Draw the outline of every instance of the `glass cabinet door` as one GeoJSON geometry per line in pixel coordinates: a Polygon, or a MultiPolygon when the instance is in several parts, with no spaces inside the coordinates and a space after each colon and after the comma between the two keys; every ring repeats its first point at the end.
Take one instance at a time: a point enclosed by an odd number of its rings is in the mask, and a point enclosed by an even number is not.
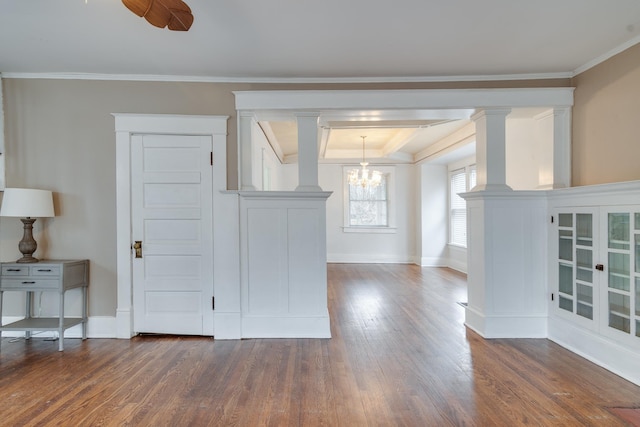
{"type": "Polygon", "coordinates": [[[558,308],[590,320],[594,319],[594,242],[593,235],[594,215],[590,213],[559,213],[558,218],[558,308]]]}
{"type": "Polygon", "coordinates": [[[607,316],[606,321],[607,327],[625,334],[640,337],[640,213],[622,212],[607,212],[607,235],[606,258],[608,262],[608,270],[606,274],[607,284],[603,298],[606,303],[607,316]]]}
{"type": "Polygon", "coordinates": [[[635,299],[634,304],[635,336],[640,338],[640,213],[635,213],[634,216],[634,278],[635,293],[631,296],[635,299]]]}
{"type": "Polygon", "coordinates": [[[577,213],[576,216],[576,297],[577,303],[576,310],[576,314],[589,319],[593,319],[594,312],[593,309],[593,270],[594,266],[593,253],[593,215],[577,213]]]}

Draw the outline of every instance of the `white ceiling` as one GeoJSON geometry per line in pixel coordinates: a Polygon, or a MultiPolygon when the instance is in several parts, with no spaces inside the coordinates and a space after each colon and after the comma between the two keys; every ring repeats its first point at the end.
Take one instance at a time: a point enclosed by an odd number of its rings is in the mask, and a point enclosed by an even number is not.
{"type": "MultiPolygon", "coordinates": [[[[323,0],[186,0],[196,18],[189,32],[176,32],[153,27],[116,0],[0,0],[0,73],[6,77],[54,77],[251,82],[334,82],[482,80],[569,77],[640,41],[640,0],[455,0],[323,0]]],[[[459,121],[437,120],[407,111],[406,116],[375,123],[350,116],[333,118],[322,125],[321,154],[322,161],[359,160],[361,153],[361,135],[367,136],[367,158],[382,162],[408,163],[420,161],[436,152],[442,140],[455,141],[454,135],[468,124],[468,114],[459,121]]],[[[297,149],[295,123],[265,120],[260,123],[283,161],[294,161],[297,149]]]]}
{"type": "Polygon", "coordinates": [[[186,0],[196,18],[190,32],[177,32],[155,28],[131,12],[118,0],[50,0],[0,0],[0,73],[81,73],[158,76],[176,76],[205,79],[268,81],[280,79],[364,81],[369,80],[420,80],[521,75],[567,76],[620,49],[636,43],[640,34],[640,0],[547,0],[527,1],[501,0],[395,0],[323,0],[186,0]]]}

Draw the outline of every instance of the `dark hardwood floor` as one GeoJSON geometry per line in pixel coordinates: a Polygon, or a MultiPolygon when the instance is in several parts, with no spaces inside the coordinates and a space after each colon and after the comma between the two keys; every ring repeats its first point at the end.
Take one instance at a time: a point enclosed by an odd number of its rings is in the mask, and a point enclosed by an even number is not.
{"type": "Polygon", "coordinates": [[[58,352],[56,343],[36,338],[28,341],[3,338],[0,354],[0,426],[60,425],[67,426],[369,426],[627,426],[606,407],[640,407],[640,388],[544,339],[516,339],[484,340],[463,326],[463,309],[457,302],[466,300],[466,277],[450,270],[403,265],[359,265],[331,264],[328,271],[333,339],[259,339],[223,342],[201,337],[137,337],[131,340],[92,339],[86,340],[66,339],[64,352],[58,352]]]}

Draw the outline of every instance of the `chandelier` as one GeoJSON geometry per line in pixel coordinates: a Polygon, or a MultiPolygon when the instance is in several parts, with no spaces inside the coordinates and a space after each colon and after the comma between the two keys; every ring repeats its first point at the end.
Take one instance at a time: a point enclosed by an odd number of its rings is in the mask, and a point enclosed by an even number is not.
{"type": "Polygon", "coordinates": [[[378,171],[371,171],[366,167],[370,164],[365,159],[365,140],[366,136],[361,136],[362,140],[362,149],[363,153],[362,157],[361,168],[351,170],[348,175],[348,181],[350,185],[356,186],[360,186],[364,188],[374,188],[380,185],[382,181],[382,173],[378,171]]]}

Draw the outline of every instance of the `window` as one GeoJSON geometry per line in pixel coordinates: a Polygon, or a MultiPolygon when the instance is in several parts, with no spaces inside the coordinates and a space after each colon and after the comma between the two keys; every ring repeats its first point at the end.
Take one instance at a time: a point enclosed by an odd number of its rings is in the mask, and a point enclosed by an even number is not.
{"type": "Polygon", "coordinates": [[[344,232],[360,232],[383,233],[395,232],[393,225],[394,219],[392,203],[393,199],[393,168],[387,166],[374,168],[382,173],[381,183],[376,187],[371,188],[358,185],[353,185],[348,182],[348,174],[354,167],[344,167],[343,179],[344,185],[344,232]]]}
{"type": "Polygon", "coordinates": [[[459,194],[468,191],[476,185],[476,172],[475,165],[453,170],[450,175],[450,235],[449,242],[452,244],[467,247],[467,226],[466,203],[464,199],[459,196],[459,194]]]}
{"type": "Polygon", "coordinates": [[[375,187],[363,187],[359,185],[348,184],[349,188],[349,226],[385,227],[388,226],[388,208],[387,185],[387,177],[383,174],[379,185],[375,187]]]}

